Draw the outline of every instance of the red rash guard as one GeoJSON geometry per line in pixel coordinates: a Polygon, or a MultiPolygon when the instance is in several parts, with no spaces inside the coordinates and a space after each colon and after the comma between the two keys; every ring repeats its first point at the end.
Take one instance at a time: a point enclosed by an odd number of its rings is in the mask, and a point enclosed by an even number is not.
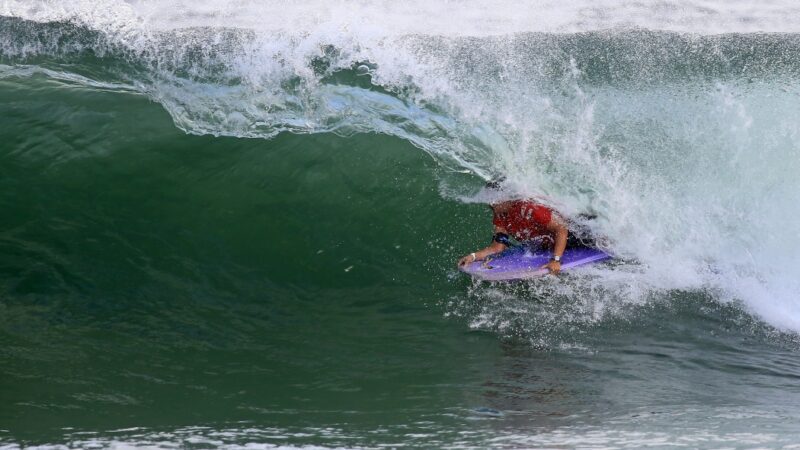
{"type": "Polygon", "coordinates": [[[518,200],[512,202],[510,207],[507,213],[501,214],[495,213],[493,219],[493,225],[503,228],[518,241],[527,241],[542,236],[548,236],[553,237],[551,232],[547,230],[547,226],[550,222],[552,217],[552,210],[545,206],[530,200],[518,200]]]}

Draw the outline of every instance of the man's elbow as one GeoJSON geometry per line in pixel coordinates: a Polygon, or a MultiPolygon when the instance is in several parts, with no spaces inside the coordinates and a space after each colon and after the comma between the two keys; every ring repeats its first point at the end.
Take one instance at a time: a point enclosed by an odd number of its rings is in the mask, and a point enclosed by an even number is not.
{"type": "Polygon", "coordinates": [[[548,228],[557,235],[565,235],[568,233],[568,229],[566,225],[565,224],[554,221],[553,221],[548,228]]]}

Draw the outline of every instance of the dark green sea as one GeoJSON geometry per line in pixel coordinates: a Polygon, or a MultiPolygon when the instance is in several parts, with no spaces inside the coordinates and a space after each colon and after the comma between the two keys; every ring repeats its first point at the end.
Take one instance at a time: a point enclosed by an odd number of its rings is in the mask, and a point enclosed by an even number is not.
{"type": "Polygon", "coordinates": [[[800,441],[800,218],[797,195],[800,184],[800,34],[779,17],[795,12],[790,4],[747,10],[736,21],[719,5],[647,8],[648,20],[635,15],[638,6],[604,10],[611,29],[581,20],[552,30],[536,19],[521,29],[509,4],[508,34],[489,32],[469,21],[486,6],[465,2],[445,27],[424,31],[440,18],[424,8],[346,3],[329,6],[177,1],[0,2],[0,449],[171,448],[796,448],[800,441]],[[571,273],[518,283],[477,282],[456,270],[456,259],[489,243],[492,217],[482,198],[485,180],[502,175],[516,195],[543,196],[568,217],[589,211],[598,217],[588,226],[611,241],[616,260],[571,273]]]}

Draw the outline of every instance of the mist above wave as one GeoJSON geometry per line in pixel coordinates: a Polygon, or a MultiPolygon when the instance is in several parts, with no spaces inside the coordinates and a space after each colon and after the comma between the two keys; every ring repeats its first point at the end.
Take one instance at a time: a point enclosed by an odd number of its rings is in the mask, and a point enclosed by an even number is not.
{"type": "Polygon", "coordinates": [[[675,0],[649,3],[637,1],[613,0],[561,2],[554,0],[540,0],[522,3],[504,0],[488,2],[469,0],[429,2],[425,1],[393,2],[385,0],[369,2],[354,0],[322,1],[305,1],[287,6],[285,2],[242,0],[233,3],[223,0],[171,1],[151,0],[40,0],[33,2],[25,0],[7,0],[0,8],[0,14],[39,21],[77,20],[95,28],[146,28],[163,30],[192,27],[219,26],[298,32],[316,31],[327,26],[338,32],[366,29],[385,35],[420,34],[446,36],[476,36],[503,35],[525,32],[574,33],[613,28],[639,28],[703,34],[800,31],[800,26],[794,18],[800,10],[800,6],[789,0],[767,0],[755,4],[746,0],[675,0]]]}

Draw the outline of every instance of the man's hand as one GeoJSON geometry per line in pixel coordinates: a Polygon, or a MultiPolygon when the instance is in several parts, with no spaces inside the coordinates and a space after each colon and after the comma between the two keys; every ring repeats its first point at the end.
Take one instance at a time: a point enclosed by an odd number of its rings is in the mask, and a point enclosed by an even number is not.
{"type": "Polygon", "coordinates": [[[473,252],[472,254],[464,256],[458,260],[458,266],[460,267],[473,262],[476,260],[475,254],[473,252]]]}
{"type": "Polygon", "coordinates": [[[551,260],[545,265],[541,267],[546,268],[550,271],[551,274],[557,275],[560,272],[561,268],[561,263],[557,261],[551,260]]]}

